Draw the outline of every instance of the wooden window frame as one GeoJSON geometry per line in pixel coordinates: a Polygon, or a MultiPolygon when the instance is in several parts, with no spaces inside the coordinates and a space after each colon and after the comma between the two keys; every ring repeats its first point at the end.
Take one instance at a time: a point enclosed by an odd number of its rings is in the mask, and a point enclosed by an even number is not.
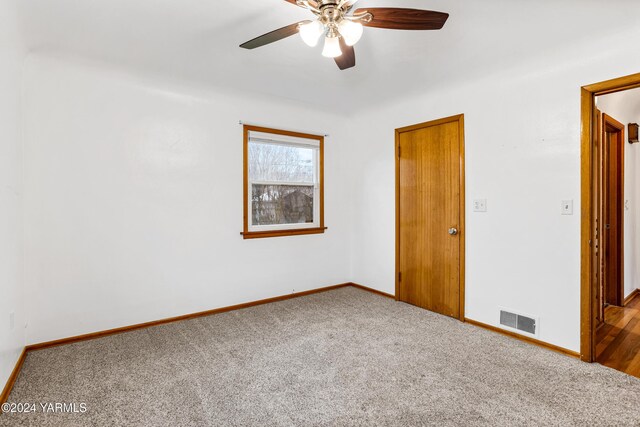
{"type": "Polygon", "coordinates": [[[324,136],[256,126],[248,125],[243,125],[243,230],[241,233],[244,239],[264,238],[316,234],[322,234],[327,228],[324,224],[324,136]],[[315,140],[317,140],[319,145],[318,152],[319,218],[319,223],[318,227],[283,229],[261,231],[249,231],[249,200],[249,134],[251,131],[315,140]]]}

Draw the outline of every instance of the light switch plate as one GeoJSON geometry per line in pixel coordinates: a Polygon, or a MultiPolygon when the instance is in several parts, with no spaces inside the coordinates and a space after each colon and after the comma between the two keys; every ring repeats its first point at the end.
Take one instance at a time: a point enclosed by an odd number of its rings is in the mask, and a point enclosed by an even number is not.
{"type": "Polygon", "coordinates": [[[475,199],[473,202],[473,211],[476,212],[487,212],[487,203],[486,199],[475,199]]]}
{"type": "Polygon", "coordinates": [[[562,203],[562,215],[573,215],[573,200],[563,200],[562,203]]]}

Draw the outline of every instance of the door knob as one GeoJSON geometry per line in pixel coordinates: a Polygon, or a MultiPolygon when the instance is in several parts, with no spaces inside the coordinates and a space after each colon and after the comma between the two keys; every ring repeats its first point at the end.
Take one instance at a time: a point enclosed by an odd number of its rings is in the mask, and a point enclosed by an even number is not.
{"type": "Polygon", "coordinates": [[[458,233],[458,232],[457,228],[453,227],[448,230],[449,234],[453,236],[453,235],[457,235],[458,233]]]}

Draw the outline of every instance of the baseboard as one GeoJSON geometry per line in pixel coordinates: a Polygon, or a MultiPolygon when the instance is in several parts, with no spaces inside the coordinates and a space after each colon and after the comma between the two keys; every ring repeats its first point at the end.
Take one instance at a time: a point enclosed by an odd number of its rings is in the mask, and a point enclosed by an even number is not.
{"type": "MultiPolygon", "coordinates": [[[[21,370],[23,364],[26,357],[27,350],[24,347],[10,376],[9,377],[1,394],[0,395],[0,405],[7,402],[9,395],[21,370]]],[[[0,413],[2,413],[2,409],[0,407],[0,413]]]]}
{"type": "Polygon", "coordinates": [[[27,352],[89,340],[149,327],[195,318],[208,316],[231,311],[295,298],[351,286],[389,298],[395,299],[395,296],[351,282],[325,287],[249,302],[215,309],[137,324],[69,337],[30,345],[26,346],[21,355],[0,397],[0,403],[5,402],[9,395],[22,366],[27,352]]]}
{"type": "Polygon", "coordinates": [[[625,299],[623,305],[625,306],[629,304],[633,299],[639,295],[640,295],[640,289],[636,289],[630,293],[625,299]]]}
{"type": "Polygon", "coordinates": [[[395,300],[396,299],[395,295],[394,295],[387,293],[371,288],[358,284],[351,282],[350,281],[349,285],[372,293],[380,295],[385,297],[390,298],[395,300]]]}
{"type": "Polygon", "coordinates": [[[580,353],[558,346],[536,339],[519,334],[500,328],[480,322],[465,317],[464,321],[472,325],[505,335],[514,338],[539,346],[546,348],[553,351],[561,353],[568,356],[580,359],[580,353]]]}
{"type": "Polygon", "coordinates": [[[251,307],[295,298],[351,286],[370,292],[390,298],[395,298],[394,296],[380,291],[350,282],[346,283],[300,292],[234,305],[205,311],[168,318],[127,326],[70,337],[29,345],[26,347],[26,351],[33,351],[83,341],[126,332],[173,322],[212,315],[251,307]]]}
{"type": "MultiPolygon", "coordinates": [[[[290,299],[338,289],[350,286],[391,299],[395,299],[394,295],[351,282],[346,283],[300,292],[250,302],[194,313],[148,322],[81,335],[35,344],[29,345],[24,348],[0,396],[0,404],[6,402],[21,369],[28,352],[93,339],[174,322],[217,314],[290,299]]],[[[579,353],[557,346],[476,321],[465,317],[464,321],[470,324],[499,333],[573,357],[580,358],[579,353]]],[[[628,301],[640,294],[640,290],[636,290],[633,294],[628,297],[628,301]]]]}
{"type": "Polygon", "coordinates": [[[369,288],[349,282],[341,284],[300,292],[234,305],[210,310],[142,323],[85,334],[29,345],[24,348],[19,359],[0,396],[0,403],[4,403],[8,397],[10,393],[24,361],[27,352],[40,350],[52,347],[70,344],[82,341],[90,340],[112,335],[174,322],[217,314],[290,299],[333,290],[351,286],[381,295],[393,298],[391,295],[369,288]]]}
{"type": "Polygon", "coordinates": [[[344,287],[351,286],[351,283],[346,283],[299,292],[269,298],[235,305],[178,316],[137,324],[70,337],[29,345],[26,348],[27,351],[32,351],[94,339],[102,337],[131,331],[179,321],[208,316],[217,314],[285,300],[338,289],[344,287]]]}

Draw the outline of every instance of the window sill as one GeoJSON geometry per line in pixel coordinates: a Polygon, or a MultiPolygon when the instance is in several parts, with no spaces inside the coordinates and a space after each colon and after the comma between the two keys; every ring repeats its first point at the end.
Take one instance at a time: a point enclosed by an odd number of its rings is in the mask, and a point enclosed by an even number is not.
{"type": "Polygon", "coordinates": [[[273,237],[279,237],[300,235],[317,234],[322,234],[328,227],[319,227],[317,228],[305,228],[299,229],[277,230],[268,231],[246,232],[240,232],[244,239],[266,238],[273,237]]]}

